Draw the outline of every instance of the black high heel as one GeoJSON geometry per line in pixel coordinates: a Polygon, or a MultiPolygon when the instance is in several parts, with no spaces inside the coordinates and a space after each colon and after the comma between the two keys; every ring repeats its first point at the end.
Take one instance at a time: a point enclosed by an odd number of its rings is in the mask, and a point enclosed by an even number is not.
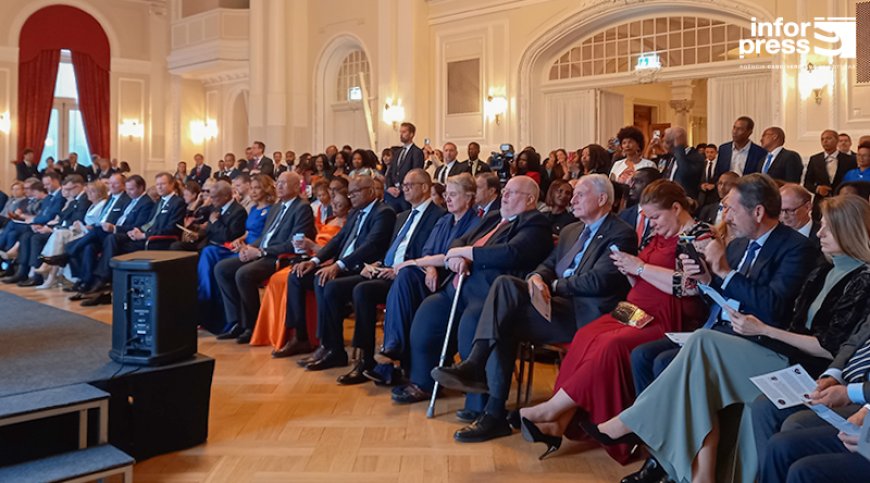
{"type": "Polygon", "coordinates": [[[546,450],[539,458],[540,461],[559,449],[562,443],[562,436],[553,436],[545,434],[532,422],[524,417],[520,417],[521,422],[520,425],[521,433],[524,439],[529,442],[539,442],[544,443],[548,446],[546,450]]]}
{"type": "Polygon", "coordinates": [[[634,433],[629,433],[618,438],[614,439],[598,430],[598,425],[594,423],[587,417],[581,417],[577,418],[577,422],[584,431],[592,438],[601,444],[607,446],[612,446],[621,444],[625,444],[633,446],[639,446],[645,443],[634,433]]]}

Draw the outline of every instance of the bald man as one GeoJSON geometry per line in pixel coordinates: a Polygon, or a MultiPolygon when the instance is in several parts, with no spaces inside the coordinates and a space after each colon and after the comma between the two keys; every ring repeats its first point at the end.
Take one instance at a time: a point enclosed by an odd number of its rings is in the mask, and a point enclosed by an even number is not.
{"type": "Polygon", "coordinates": [[[223,260],[215,266],[214,274],[221,292],[228,330],[217,338],[221,340],[236,339],[239,344],[249,343],[260,307],[259,286],[269,278],[276,270],[276,263],[279,255],[295,253],[291,238],[297,233],[312,239],[316,236],[313,213],[307,201],[300,196],[301,184],[301,177],[296,172],[284,172],[277,178],[276,189],[279,200],[270,210],[262,236],[249,245],[244,246],[239,252],[239,256],[223,260]]]}
{"type": "Polygon", "coordinates": [[[823,151],[815,154],[810,157],[803,185],[810,193],[814,194],[812,208],[814,220],[818,221],[821,215],[820,203],[826,198],[834,195],[834,189],[841,184],[846,173],[857,166],[855,158],[846,153],[838,151],[839,134],[835,130],[827,129],[820,134],[820,143],[823,151]]]}
{"type": "Polygon", "coordinates": [[[700,187],[705,164],[705,157],[688,144],[688,135],[686,129],[677,126],[666,129],[663,141],[665,147],[671,154],[672,158],[668,163],[663,173],[664,177],[681,185],[690,197],[697,200],[700,193],[700,187]]]}
{"type": "MultiPolygon", "coordinates": [[[[458,329],[459,351],[463,359],[467,357],[485,299],[495,279],[502,275],[510,275],[523,278],[548,256],[553,247],[550,222],[536,208],[539,192],[537,182],[526,176],[517,176],[510,179],[502,192],[501,210],[489,213],[475,229],[455,241],[446,255],[448,268],[455,274],[467,273],[457,303],[455,325],[458,329]]],[[[411,327],[411,353],[410,384],[394,388],[392,398],[398,403],[410,403],[427,400],[435,384],[430,372],[438,364],[439,352],[446,334],[447,320],[456,291],[457,274],[453,276],[453,283],[447,283],[441,290],[426,298],[416,312],[411,327]]],[[[467,400],[465,411],[480,413],[483,409],[483,398],[479,395],[470,395],[467,400]]],[[[457,336],[455,332],[450,337],[455,341],[457,336]]]]}
{"type": "Polygon", "coordinates": [[[220,179],[210,190],[209,195],[212,210],[207,222],[197,226],[188,227],[193,233],[184,232],[181,240],[172,244],[170,249],[177,250],[197,251],[207,245],[221,246],[243,236],[246,231],[245,225],[247,217],[247,212],[244,207],[233,199],[232,185],[228,182],[220,179]]]}

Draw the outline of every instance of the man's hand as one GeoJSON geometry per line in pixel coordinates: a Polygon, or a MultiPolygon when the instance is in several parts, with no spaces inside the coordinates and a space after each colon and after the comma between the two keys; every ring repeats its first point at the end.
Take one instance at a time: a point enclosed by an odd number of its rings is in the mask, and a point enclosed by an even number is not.
{"type": "Polygon", "coordinates": [[[702,270],[700,265],[694,260],[685,254],[681,254],[679,257],[682,265],[683,275],[706,285],[709,285],[712,279],[709,270],[702,270]]]}
{"type": "MultiPolygon", "coordinates": [[[[838,380],[832,377],[828,376],[829,377],[821,377],[816,381],[817,385],[815,391],[816,392],[820,392],[825,389],[837,385],[841,383],[838,380]]],[[[812,398],[812,394],[809,396],[812,398]]]]}
{"type": "Polygon", "coordinates": [[[469,271],[469,264],[467,260],[460,257],[454,258],[449,258],[447,262],[448,268],[455,273],[460,274],[467,274],[469,271]]]}
{"type": "Polygon", "coordinates": [[[820,185],[816,187],[816,193],[824,197],[828,196],[832,191],[832,187],[825,185],[820,185]]]}
{"type": "Polygon", "coordinates": [[[210,213],[209,217],[209,221],[212,223],[216,222],[220,217],[220,210],[214,210],[210,213]]]}
{"type": "Polygon", "coordinates": [[[247,262],[255,260],[260,258],[260,249],[249,245],[247,245],[239,251],[239,257],[242,262],[247,262]]]}
{"type": "Polygon", "coordinates": [[[101,225],[102,229],[107,233],[114,233],[115,231],[115,225],[111,223],[105,222],[104,221],[101,225]]]}
{"type": "Polygon", "coordinates": [[[377,278],[388,280],[394,280],[396,276],[396,271],[393,269],[384,267],[379,270],[377,274],[377,278]]]}
{"type": "Polygon", "coordinates": [[[145,233],[141,231],[138,227],[137,227],[127,232],[127,236],[132,240],[144,240],[146,237],[145,233]]]}
{"type": "Polygon", "coordinates": [[[376,277],[380,269],[379,266],[379,261],[374,264],[364,264],[364,266],[360,273],[360,275],[367,279],[372,279],[376,277]]]}
{"type": "Polygon", "coordinates": [[[815,391],[809,395],[813,404],[821,404],[833,408],[841,407],[851,403],[847,391],[847,386],[838,384],[827,388],[821,391],[815,391]]]}
{"type": "MultiPolygon", "coordinates": [[[[857,452],[858,446],[858,436],[850,436],[840,432],[838,437],[848,450],[853,453],[857,452]]],[[[867,407],[863,407],[847,419],[847,421],[859,427],[863,426],[865,417],[868,412],[867,407]]]]}
{"type": "Polygon", "coordinates": [[[323,286],[330,281],[337,277],[341,270],[338,264],[334,263],[320,269],[316,272],[316,276],[317,282],[320,286],[323,286]]]}
{"type": "MultiPolygon", "coordinates": [[[[728,265],[726,257],[725,245],[723,243],[720,239],[714,239],[707,244],[703,251],[707,264],[715,274],[721,278],[723,278],[727,276],[731,269],[728,265]]],[[[709,283],[709,281],[703,283],[709,283]]],[[[702,281],[697,279],[695,280],[702,281]]]]}
{"type": "Polygon", "coordinates": [[[438,273],[436,267],[426,267],[425,280],[425,284],[428,290],[433,293],[437,291],[438,287],[438,273]]]}
{"type": "Polygon", "coordinates": [[[528,287],[530,298],[532,297],[533,292],[533,288],[537,288],[540,291],[545,302],[549,303],[551,299],[551,295],[549,287],[543,279],[539,274],[533,274],[528,280],[528,287]]]}
{"type": "Polygon", "coordinates": [[[34,227],[34,231],[41,234],[49,234],[52,232],[52,228],[47,226],[36,226],[38,227],[34,227]]]}
{"type": "Polygon", "coordinates": [[[457,247],[449,249],[445,256],[449,259],[452,258],[459,257],[467,259],[469,261],[473,261],[473,247],[469,246],[462,247],[457,247]]]}
{"type": "Polygon", "coordinates": [[[702,183],[701,185],[701,189],[704,191],[711,191],[716,188],[716,185],[711,183],[702,183]]]}
{"type": "Polygon", "coordinates": [[[295,265],[293,269],[294,272],[298,278],[304,277],[306,275],[316,268],[315,262],[309,261],[304,261],[295,265]]]}

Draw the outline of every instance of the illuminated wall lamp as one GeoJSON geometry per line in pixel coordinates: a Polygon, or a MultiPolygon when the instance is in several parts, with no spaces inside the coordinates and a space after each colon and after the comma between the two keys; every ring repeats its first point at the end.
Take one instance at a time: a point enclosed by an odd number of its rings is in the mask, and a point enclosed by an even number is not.
{"type": "Polygon", "coordinates": [[[119,126],[119,134],[122,136],[126,136],[130,141],[134,138],[142,138],[144,135],[144,127],[138,120],[132,119],[124,119],[119,126]]]}
{"type": "Polygon", "coordinates": [[[817,105],[821,105],[823,100],[823,94],[833,83],[833,69],[829,66],[817,66],[810,62],[806,65],[806,69],[801,71],[799,82],[802,98],[808,99],[811,95],[817,105]]]}
{"type": "Polygon", "coordinates": [[[190,139],[195,144],[202,144],[207,141],[216,138],[219,132],[216,120],[212,119],[209,119],[205,121],[190,121],[190,139]]]}
{"type": "Polygon", "coordinates": [[[10,112],[6,111],[0,114],[0,132],[7,134],[11,131],[11,118],[9,113],[10,112]]]}
{"type": "Polygon", "coordinates": [[[405,109],[401,104],[401,100],[397,99],[395,105],[392,98],[388,98],[386,101],[383,112],[382,117],[385,123],[390,124],[394,130],[398,129],[399,124],[403,122],[405,117],[405,109]]]}
{"type": "Polygon", "coordinates": [[[484,107],[485,114],[488,119],[495,121],[497,125],[500,125],[501,117],[506,113],[507,107],[507,99],[502,96],[493,96],[489,95],[486,99],[484,107]]]}

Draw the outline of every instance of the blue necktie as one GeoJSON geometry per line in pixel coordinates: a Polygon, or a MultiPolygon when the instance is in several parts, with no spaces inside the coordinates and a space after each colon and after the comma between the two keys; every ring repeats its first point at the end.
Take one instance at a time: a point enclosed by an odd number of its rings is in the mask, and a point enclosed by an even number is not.
{"type": "Polygon", "coordinates": [[[400,244],[403,242],[413,224],[414,220],[418,213],[417,209],[412,210],[409,217],[393,242],[388,251],[385,258],[385,266],[392,267],[394,263],[396,254],[400,244]]]}
{"type": "Polygon", "coordinates": [[[577,258],[583,251],[584,246],[591,236],[591,232],[590,227],[586,226],[578,239],[575,243],[556,265],[556,275],[566,279],[571,276],[579,265],[580,260],[577,258]]]}
{"type": "Polygon", "coordinates": [[[762,172],[763,174],[767,174],[770,167],[772,163],[773,158],[773,154],[769,153],[767,156],[765,163],[763,167],[762,172]]]}

